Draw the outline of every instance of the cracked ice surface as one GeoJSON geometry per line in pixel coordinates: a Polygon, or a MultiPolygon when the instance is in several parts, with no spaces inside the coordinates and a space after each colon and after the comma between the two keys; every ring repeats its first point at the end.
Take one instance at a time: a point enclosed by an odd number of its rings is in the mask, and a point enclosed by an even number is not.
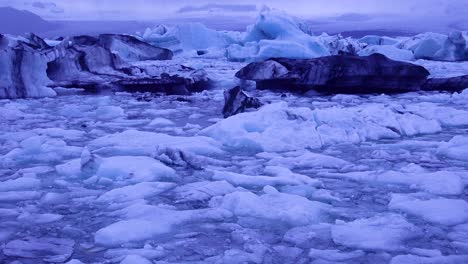
{"type": "MultiPolygon", "coordinates": [[[[7,263],[147,263],[468,263],[468,217],[467,213],[468,153],[468,93],[411,93],[399,95],[309,97],[261,91],[251,91],[268,105],[256,111],[222,119],[222,88],[180,99],[175,96],[155,97],[151,102],[139,101],[133,96],[122,93],[110,96],[72,95],[41,99],[0,101],[0,263],[7,263]]],[[[235,81],[221,78],[232,74],[240,64],[216,62],[208,69],[220,77],[219,85],[229,85],[235,81]]]]}

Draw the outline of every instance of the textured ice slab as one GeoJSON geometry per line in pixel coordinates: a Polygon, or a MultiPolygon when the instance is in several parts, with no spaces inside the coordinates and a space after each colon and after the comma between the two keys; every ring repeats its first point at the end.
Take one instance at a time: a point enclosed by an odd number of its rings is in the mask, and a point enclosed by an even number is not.
{"type": "Polygon", "coordinates": [[[365,255],[364,251],[359,250],[348,252],[342,252],[338,250],[325,250],[311,249],[309,252],[309,256],[313,259],[318,259],[333,262],[338,262],[351,261],[354,259],[359,258],[365,255]]]}
{"type": "Polygon", "coordinates": [[[423,219],[432,223],[444,225],[455,225],[468,222],[468,203],[464,200],[458,199],[436,198],[432,198],[420,199],[416,196],[400,194],[393,194],[391,201],[389,204],[389,208],[395,210],[399,210],[411,215],[422,217],[423,219]]]}
{"type": "Polygon", "coordinates": [[[223,120],[203,130],[199,134],[211,137],[223,143],[226,148],[255,152],[267,152],[299,150],[307,148],[316,149],[333,144],[346,143],[360,143],[372,140],[398,138],[404,136],[413,136],[421,134],[431,134],[440,132],[443,126],[467,124],[468,119],[463,118],[468,112],[450,108],[439,108],[432,104],[414,104],[407,109],[403,106],[394,105],[388,106],[373,104],[362,105],[358,107],[334,107],[319,109],[288,107],[287,103],[276,103],[262,107],[258,112],[244,113],[223,120]],[[434,106],[434,108],[422,108],[425,106],[434,106]]]}
{"type": "Polygon", "coordinates": [[[310,152],[306,151],[306,152],[299,151],[297,152],[289,153],[288,157],[272,154],[266,153],[260,153],[256,155],[259,157],[270,159],[267,163],[268,165],[277,166],[284,166],[290,169],[303,168],[344,168],[353,164],[342,159],[322,154],[310,152]]]}
{"type": "Polygon", "coordinates": [[[302,30],[298,21],[284,13],[274,10],[264,10],[258,17],[256,22],[247,32],[242,45],[235,44],[228,47],[227,54],[228,59],[234,61],[252,61],[278,57],[289,58],[311,58],[330,55],[330,51],[317,39],[307,34],[302,30]]]}
{"type": "Polygon", "coordinates": [[[176,194],[177,200],[178,202],[199,201],[206,201],[210,199],[215,196],[221,196],[230,193],[235,192],[237,189],[227,181],[204,181],[200,182],[191,183],[175,188],[174,191],[176,194]]]}
{"type": "Polygon", "coordinates": [[[160,25],[152,29],[148,27],[141,37],[146,41],[160,47],[166,47],[176,52],[189,52],[195,50],[203,50],[211,48],[224,48],[231,44],[239,42],[239,33],[233,32],[222,32],[207,28],[206,26],[200,23],[188,23],[184,24],[180,24],[169,28],[161,25],[160,25]]]}
{"type": "Polygon", "coordinates": [[[384,55],[389,58],[393,60],[402,61],[409,61],[414,60],[414,55],[412,51],[397,48],[397,47],[385,45],[386,46],[370,46],[362,50],[357,53],[361,56],[367,56],[378,53],[384,55]]]}
{"type": "Polygon", "coordinates": [[[453,264],[464,263],[468,261],[468,255],[463,255],[441,256],[431,257],[411,255],[400,255],[395,257],[391,260],[390,264],[412,264],[416,263],[421,264],[453,264]]]}
{"type": "Polygon", "coordinates": [[[0,164],[10,165],[19,164],[31,164],[43,162],[57,162],[66,159],[77,157],[81,154],[81,147],[69,146],[64,140],[51,138],[44,136],[32,136],[21,141],[18,147],[12,150],[8,153],[0,157],[0,164]]]}
{"type": "Polygon", "coordinates": [[[175,187],[177,185],[173,183],[155,182],[143,182],[137,184],[113,189],[103,194],[99,197],[97,201],[103,203],[109,204],[122,202],[126,202],[134,200],[142,199],[157,195],[170,189],[175,187]]]}
{"type": "Polygon", "coordinates": [[[441,145],[438,149],[438,154],[439,154],[446,157],[459,160],[468,161],[468,137],[462,136],[456,136],[449,141],[445,143],[441,144],[441,145]]]}
{"type": "Polygon", "coordinates": [[[339,223],[331,228],[333,240],[334,242],[351,248],[355,248],[371,250],[396,251],[404,249],[406,241],[416,238],[421,235],[420,230],[414,225],[408,222],[403,216],[395,214],[387,214],[365,219],[360,219],[346,223],[339,223]]]}
{"type": "Polygon", "coordinates": [[[265,168],[265,173],[272,176],[256,175],[246,175],[232,172],[222,171],[212,171],[213,174],[212,179],[215,180],[223,180],[228,182],[236,186],[249,187],[257,187],[262,188],[269,185],[273,186],[292,185],[307,185],[316,186],[321,184],[320,180],[313,179],[304,175],[298,174],[292,172],[288,169],[283,167],[275,167],[271,166],[265,168]]]}
{"type": "Polygon", "coordinates": [[[25,258],[32,259],[38,261],[43,260],[43,261],[52,263],[63,262],[70,258],[73,253],[74,241],[69,239],[49,238],[39,238],[27,237],[20,240],[14,240],[7,243],[3,249],[3,253],[8,256],[25,258]]]}
{"type": "Polygon", "coordinates": [[[99,179],[105,178],[115,181],[142,182],[147,181],[170,180],[176,176],[174,170],[166,166],[160,162],[152,158],[143,156],[113,156],[115,157],[104,158],[99,165],[96,175],[99,179]]]}
{"type": "Polygon", "coordinates": [[[145,258],[141,256],[137,255],[129,255],[123,259],[120,263],[121,264],[152,264],[152,262],[145,258]]]}
{"type": "Polygon", "coordinates": [[[259,196],[249,192],[236,192],[226,195],[219,201],[216,199],[212,201],[212,206],[217,206],[228,210],[238,217],[241,223],[255,226],[259,225],[264,227],[269,226],[284,225],[288,227],[302,226],[320,222],[325,220],[328,207],[327,205],[319,202],[312,201],[300,196],[281,193],[271,186],[264,187],[265,194],[259,196]]]}
{"type": "Polygon", "coordinates": [[[99,245],[110,247],[116,247],[120,245],[132,242],[143,242],[146,240],[162,238],[174,231],[179,227],[185,224],[190,223],[217,221],[221,221],[232,215],[228,211],[219,209],[211,209],[189,210],[180,211],[170,207],[157,206],[141,204],[137,203],[119,211],[126,220],[122,220],[98,230],[95,235],[95,242],[99,245]]]}
{"type": "Polygon", "coordinates": [[[40,187],[40,182],[41,181],[34,177],[23,177],[15,179],[0,182],[0,192],[10,191],[27,190],[33,190],[40,187]]]}
{"type": "Polygon", "coordinates": [[[395,171],[379,172],[366,171],[364,172],[354,172],[339,174],[341,173],[325,173],[321,175],[328,177],[345,178],[354,180],[374,183],[379,184],[389,184],[387,183],[405,185],[413,189],[420,190],[435,194],[446,195],[458,195],[463,193],[465,185],[462,177],[465,173],[447,171],[429,172],[422,171],[416,172],[399,172],[395,171]]]}
{"type": "Polygon", "coordinates": [[[159,148],[173,148],[199,155],[215,155],[222,154],[219,143],[207,137],[180,137],[163,134],[142,131],[132,130],[128,130],[120,133],[105,136],[92,141],[89,146],[93,150],[100,152],[112,153],[114,155],[118,154],[129,155],[152,155],[159,148]]]}

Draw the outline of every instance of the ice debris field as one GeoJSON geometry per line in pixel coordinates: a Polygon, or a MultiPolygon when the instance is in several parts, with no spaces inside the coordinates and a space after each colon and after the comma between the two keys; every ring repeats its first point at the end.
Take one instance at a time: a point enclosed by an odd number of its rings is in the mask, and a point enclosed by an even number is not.
{"type": "MultiPolygon", "coordinates": [[[[297,58],[330,55],[330,50],[305,33],[297,23],[283,15],[266,16],[244,36],[206,30],[200,25],[185,25],[172,28],[159,27],[142,33],[142,39],[180,51],[173,60],[206,70],[215,83],[213,89],[190,95],[169,95],[148,97],[122,92],[110,95],[62,94],[49,98],[0,100],[0,263],[23,264],[56,263],[80,264],[97,263],[146,264],[157,263],[325,263],[457,264],[468,263],[468,90],[460,92],[415,92],[396,95],[303,95],[254,90],[248,92],[266,103],[262,108],[223,119],[221,111],[224,102],[223,91],[236,85],[235,73],[249,61],[270,57],[278,52],[297,58]],[[209,49],[201,58],[195,55],[197,49],[209,49]],[[202,32],[194,42],[194,32],[202,32]],[[258,30],[260,26],[271,31],[258,30]]],[[[368,53],[376,51],[405,60],[436,58],[454,61],[459,54],[446,42],[459,37],[426,35],[404,40],[374,37],[363,40],[374,45],[359,52],[368,53]]],[[[468,61],[459,63],[430,60],[416,60],[435,76],[455,76],[468,73],[468,61]]],[[[335,43],[351,49],[344,38],[335,43]]]]}

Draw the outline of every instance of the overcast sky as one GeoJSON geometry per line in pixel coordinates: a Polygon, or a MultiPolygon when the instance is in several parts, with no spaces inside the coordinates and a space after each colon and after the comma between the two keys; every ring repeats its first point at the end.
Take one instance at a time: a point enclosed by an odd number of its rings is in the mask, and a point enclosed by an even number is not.
{"type": "Polygon", "coordinates": [[[10,6],[31,11],[38,14],[47,19],[72,20],[151,20],[188,14],[192,10],[199,12],[203,10],[204,5],[206,9],[223,10],[229,10],[233,13],[243,14],[248,13],[253,13],[252,6],[260,8],[265,4],[274,8],[282,9],[292,14],[307,17],[330,16],[348,13],[371,14],[393,14],[425,16],[446,15],[462,15],[468,13],[468,0],[267,0],[236,0],[235,4],[243,7],[228,7],[234,1],[185,0],[47,0],[43,1],[15,0],[0,0],[0,6],[10,6]]]}

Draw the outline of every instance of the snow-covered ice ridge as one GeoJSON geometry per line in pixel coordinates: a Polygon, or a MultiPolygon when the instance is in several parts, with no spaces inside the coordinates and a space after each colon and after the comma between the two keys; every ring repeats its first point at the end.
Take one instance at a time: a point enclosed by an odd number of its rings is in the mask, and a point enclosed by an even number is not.
{"type": "MultiPolygon", "coordinates": [[[[8,100],[0,100],[0,246],[2,263],[141,263],[464,263],[468,261],[468,205],[467,198],[468,168],[468,106],[468,89],[461,93],[410,93],[393,96],[302,96],[261,91],[249,92],[267,104],[258,110],[222,119],[223,88],[182,97],[178,96],[149,97],[146,101],[132,94],[120,93],[111,96],[71,95],[52,98],[8,100]]],[[[195,59],[190,62],[206,69],[219,78],[218,87],[231,87],[235,82],[232,74],[244,65],[220,60],[195,59]]],[[[465,65],[429,62],[434,75],[452,74],[465,65]]]]}
{"type": "MultiPolygon", "coordinates": [[[[459,93],[417,92],[394,95],[337,95],[333,96],[305,95],[254,90],[247,92],[265,104],[260,109],[223,119],[224,89],[236,86],[235,73],[249,61],[279,53],[288,56],[322,56],[318,38],[308,35],[306,25],[275,11],[265,11],[257,24],[249,30],[250,44],[243,43],[244,35],[209,31],[205,32],[207,43],[190,40],[190,32],[206,30],[201,25],[181,26],[171,29],[159,27],[159,35],[167,37],[165,44],[177,54],[172,61],[138,61],[131,64],[157,73],[183,64],[192,69],[203,69],[213,81],[213,89],[184,96],[167,96],[120,93],[109,95],[78,95],[69,90],[57,89],[60,95],[53,98],[0,100],[0,263],[17,264],[66,263],[71,264],[232,263],[385,263],[398,264],[421,263],[451,264],[468,263],[468,90],[459,93]],[[295,36],[299,36],[291,53],[282,53],[295,36]],[[259,34],[272,34],[267,41],[260,40],[259,34]],[[186,38],[186,42],[172,36],[175,32],[186,38]],[[259,30],[259,24],[274,31],[259,30]],[[242,55],[233,61],[232,53],[242,55]]],[[[334,51],[356,52],[364,42],[393,51],[419,42],[414,38],[404,40],[370,36],[358,42],[337,37],[321,36],[322,39],[337,39],[334,51]]],[[[433,60],[416,60],[436,77],[456,76],[468,73],[468,62],[445,62],[433,60]]],[[[163,43],[150,29],[143,38],[153,38],[155,43],[163,43]]],[[[430,42],[421,51],[433,50],[430,42]]],[[[29,84],[41,80],[30,76],[29,84]]]]}

